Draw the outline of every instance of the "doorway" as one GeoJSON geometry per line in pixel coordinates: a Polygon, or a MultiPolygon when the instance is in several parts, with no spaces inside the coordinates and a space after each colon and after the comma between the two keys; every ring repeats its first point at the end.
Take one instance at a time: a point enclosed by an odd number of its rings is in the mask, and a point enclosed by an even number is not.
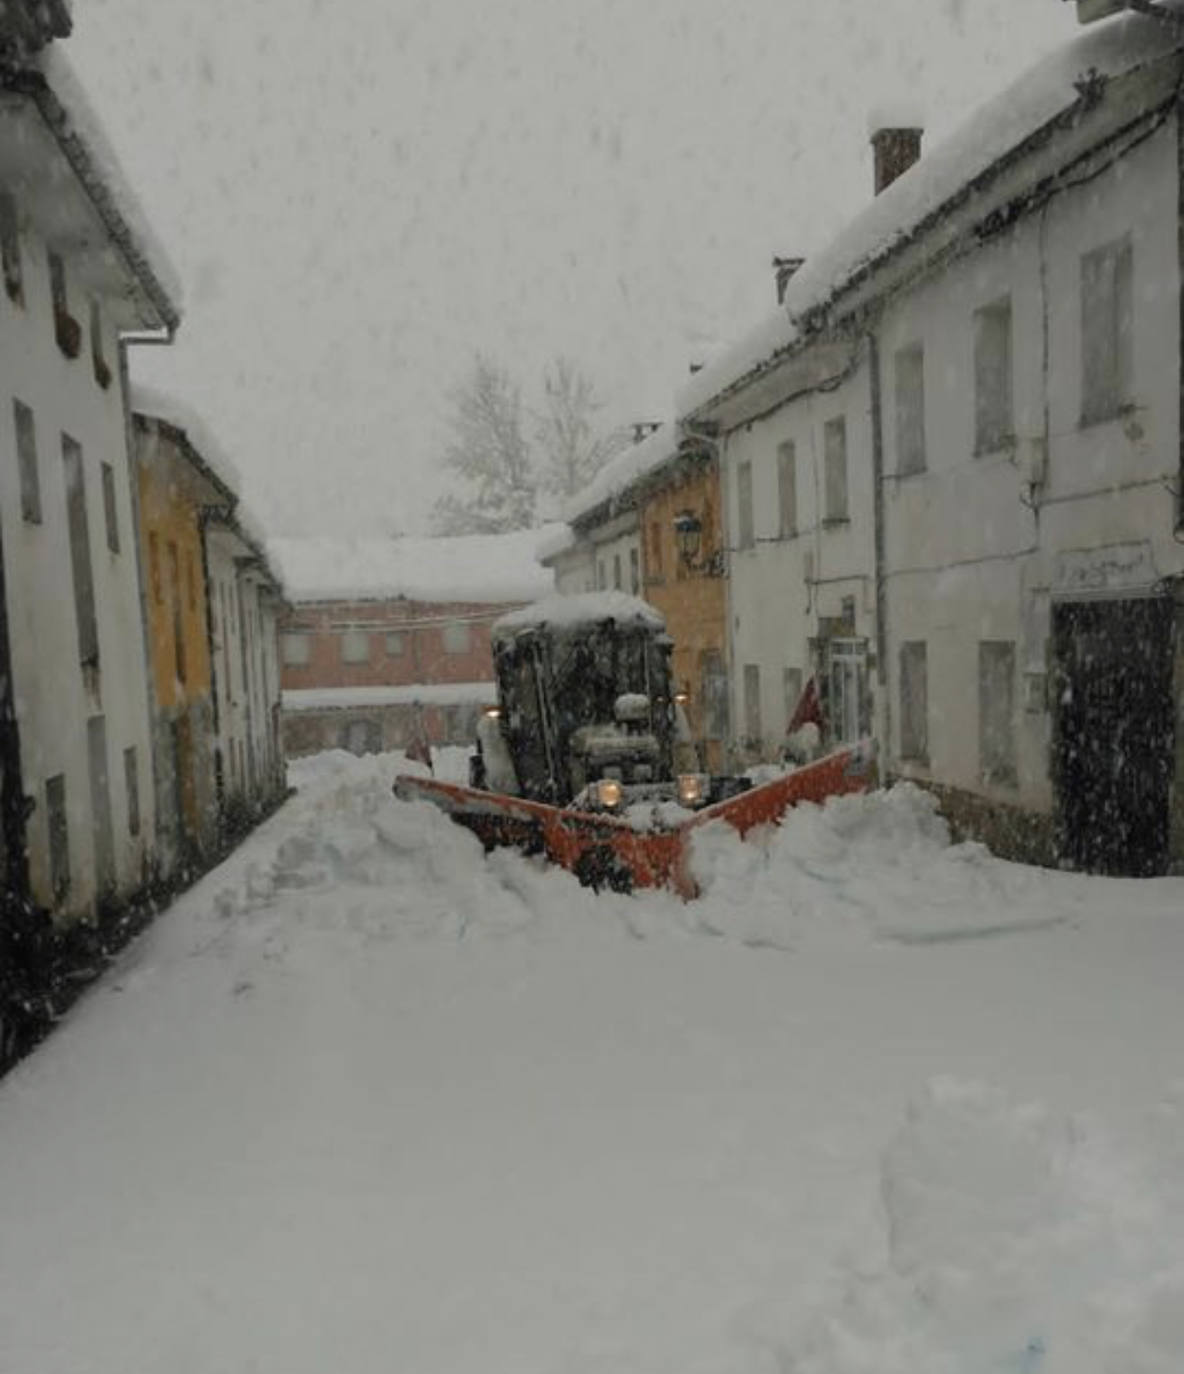
{"type": "Polygon", "coordinates": [[[1172,692],[1173,605],[1165,598],[1060,603],[1053,608],[1054,709],[1053,766],[1062,856],[1082,871],[1121,876],[1152,876],[1166,872],[1169,856],[1169,809],[1175,745],[1172,692]]]}
{"type": "Polygon", "coordinates": [[[830,734],[832,742],[842,744],[854,743],[870,733],[867,674],[867,645],[865,639],[835,638],[827,642],[827,678],[830,734]]]}

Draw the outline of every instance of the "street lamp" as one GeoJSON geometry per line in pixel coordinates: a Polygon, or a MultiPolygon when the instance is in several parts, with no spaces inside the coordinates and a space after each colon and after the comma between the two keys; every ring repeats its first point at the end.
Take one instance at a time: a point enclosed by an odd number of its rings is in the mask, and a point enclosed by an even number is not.
{"type": "Polygon", "coordinates": [[[694,568],[701,548],[702,530],[702,521],[693,511],[683,510],[676,515],[673,522],[676,542],[680,558],[688,568],[694,568]]]}

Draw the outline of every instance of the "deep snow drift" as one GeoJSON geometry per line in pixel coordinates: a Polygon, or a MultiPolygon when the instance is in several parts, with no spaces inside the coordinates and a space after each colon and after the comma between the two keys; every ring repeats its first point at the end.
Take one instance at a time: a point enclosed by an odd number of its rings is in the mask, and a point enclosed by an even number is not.
{"type": "Polygon", "coordinates": [[[1003,865],[975,846],[951,846],[926,797],[910,788],[801,810],[760,845],[706,833],[694,863],[707,895],[688,906],[664,894],[593,897],[565,875],[508,853],[490,855],[433,809],[396,803],[388,789],[403,760],[326,755],[292,769],[301,794],[162,919],[34,1057],[0,1086],[0,1370],[32,1374],[369,1371],[673,1371],[690,1374],[1176,1374],[1184,1346],[1184,1100],[1181,1065],[1184,882],[1106,882],[1003,865]]]}

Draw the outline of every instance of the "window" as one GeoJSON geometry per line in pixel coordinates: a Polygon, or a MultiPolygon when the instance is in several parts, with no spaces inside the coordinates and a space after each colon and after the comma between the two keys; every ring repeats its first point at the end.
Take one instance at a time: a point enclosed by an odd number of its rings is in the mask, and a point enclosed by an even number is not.
{"type": "Polygon", "coordinates": [[[281,637],[282,660],[285,666],[307,666],[310,661],[310,636],[304,633],[284,633],[281,637]]]}
{"type": "Polygon", "coordinates": [[[849,518],[848,500],[847,447],[846,423],[844,417],[838,417],[824,423],[825,506],[825,523],[843,522],[849,518]]]}
{"type": "Polygon", "coordinates": [[[700,656],[701,700],[703,704],[703,722],[705,735],[708,740],[725,740],[728,734],[729,724],[728,682],[721,653],[717,650],[704,650],[700,656]]]}
{"type": "Polygon", "coordinates": [[[779,503],[780,523],[779,530],[781,539],[793,538],[797,532],[796,473],[796,449],[792,440],[779,445],[777,452],[779,503]]]}
{"type": "Polygon", "coordinates": [[[83,464],[82,451],[77,442],[63,433],[62,444],[73,584],[79,641],[80,661],[85,669],[97,669],[99,662],[99,646],[83,464]]]}
{"type": "Polygon", "coordinates": [[[662,550],[661,529],[659,521],[652,521],[650,525],[650,551],[651,573],[655,576],[661,575],[662,569],[662,550]]]}
{"type": "Polygon", "coordinates": [[[403,655],[405,651],[405,636],[403,632],[389,632],[385,635],[384,642],[385,652],[388,657],[398,657],[403,655]]]}
{"type": "Polygon", "coordinates": [[[927,657],[927,644],[921,640],[902,644],[900,651],[900,705],[901,709],[900,742],[901,759],[928,763],[927,657]]]}
{"type": "Polygon", "coordinates": [[[32,410],[20,401],[14,399],[14,420],[16,435],[20,484],[22,517],[28,523],[39,524],[42,520],[41,501],[34,418],[32,410]]]}
{"type": "Polygon", "coordinates": [[[195,613],[197,609],[196,579],[194,554],[191,549],[186,556],[186,567],[187,597],[189,610],[195,613]]]}
{"type": "Polygon", "coordinates": [[[81,347],[81,328],[77,321],[69,314],[67,296],[65,268],[61,256],[51,252],[49,258],[51,289],[56,341],[63,354],[70,359],[78,358],[81,347]]]}
{"type": "Polygon", "coordinates": [[[114,471],[110,463],[105,462],[101,464],[101,472],[106,530],[107,546],[112,553],[118,553],[120,549],[117,515],[114,471]]]}
{"type": "Polygon", "coordinates": [[[138,836],[141,828],[137,750],[133,747],[127,747],[123,752],[128,815],[128,831],[131,836],[138,836]]]}
{"type": "Polygon", "coordinates": [[[605,561],[601,558],[597,563],[597,577],[596,582],[597,590],[605,590],[607,586],[607,575],[605,561]]]}
{"type": "Polygon", "coordinates": [[[187,676],[186,651],[182,611],[179,556],[176,542],[168,541],[167,548],[169,583],[169,595],[172,614],[172,624],[175,659],[175,674],[178,682],[185,683],[187,676]]]}
{"type": "Polygon", "coordinates": [[[444,626],[443,637],[444,650],[446,654],[455,655],[470,653],[471,643],[470,626],[464,622],[453,622],[444,626]]]}
{"type": "Polygon", "coordinates": [[[100,307],[97,300],[92,300],[90,306],[90,329],[93,369],[96,382],[104,390],[108,389],[112,380],[111,368],[105,360],[103,348],[103,327],[100,307]]]}
{"type": "Polygon", "coordinates": [[[754,521],[753,498],[752,467],[751,461],[745,461],[738,464],[737,471],[737,508],[738,548],[743,549],[751,549],[754,545],[754,521]]]}
{"type": "Polygon", "coordinates": [[[11,195],[3,194],[0,198],[0,258],[2,262],[5,289],[9,298],[14,304],[23,306],[24,302],[19,228],[15,202],[11,195]]]}
{"type": "Polygon", "coordinates": [[[340,642],[341,662],[348,664],[368,663],[370,656],[370,636],[365,630],[351,629],[342,632],[340,642]]]}
{"type": "Polygon", "coordinates": [[[787,726],[792,717],[801,697],[802,689],[802,669],[786,666],[783,670],[783,693],[785,720],[787,726]]]}
{"type": "Polygon", "coordinates": [[[622,590],[623,586],[622,573],[622,564],[620,554],[615,554],[613,560],[613,585],[615,590],[622,590]]]}
{"type": "Polygon", "coordinates": [[[1010,298],[1006,297],[974,312],[975,454],[984,454],[997,451],[1008,446],[1013,438],[1012,367],[1012,311],[1010,298]]]}
{"type": "Polygon", "coordinates": [[[1089,424],[1114,418],[1130,399],[1132,363],[1133,302],[1133,260],[1129,237],[1083,255],[1081,262],[1081,304],[1083,364],[1082,424],[1089,424]]]}
{"type": "Polygon", "coordinates": [[[987,784],[1014,784],[1016,780],[1016,757],[1014,723],[1015,693],[1015,647],[1012,641],[981,641],[979,647],[979,721],[980,769],[982,781],[987,784]]]}
{"type": "Polygon", "coordinates": [[[367,718],[358,718],[348,722],[343,732],[342,743],[345,749],[358,756],[380,752],[382,747],[382,732],[380,722],[367,718]]]}
{"type": "Polygon", "coordinates": [[[163,598],[158,536],[155,531],[150,531],[148,536],[149,550],[149,565],[150,579],[153,599],[156,604],[162,604],[163,598]]]}
{"type": "Polygon", "coordinates": [[[760,665],[749,664],[744,667],[743,681],[744,685],[744,693],[745,733],[748,744],[754,747],[758,745],[762,736],[760,688],[760,665]]]}
{"type": "Polygon", "coordinates": [[[54,903],[60,902],[70,888],[70,868],[65,783],[65,775],[58,775],[47,780],[46,787],[46,809],[48,832],[49,874],[54,903]]]}
{"type": "Polygon", "coordinates": [[[924,353],[919,343],[897,351],[895,359],[895,381],[897,470],[899,477],[926,471],[924,386],[924,353]]]}
{"type": "Polygon", "coordinates": [[[635,596],[639,594],[641,581],[640,576],[640,550],[636,547],[631,547],[629,552],[630,562],[630,591],[635,596]]]}

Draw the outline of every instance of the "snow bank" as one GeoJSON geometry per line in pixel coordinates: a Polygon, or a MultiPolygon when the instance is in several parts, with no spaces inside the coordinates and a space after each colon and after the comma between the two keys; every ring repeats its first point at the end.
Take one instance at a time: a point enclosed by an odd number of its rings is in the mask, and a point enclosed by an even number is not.
{"type": "Polygon", "coordinates": [[[272,539],[268,548],[278,562],[291,599],[298,602],[344,600],[376,600],[402,597],[421,601],[490,604],[531,601],[554,589],[554,574],[539,563],[539,550],[557,534],[554,525],[502,535],[481,535],[446,538],[336,539],[324,537],[272,539]]]}
{"type": "Polygon", "coordinates": [[[821,807],[806,802],[793,809],[779,828],[743,841],[722,822],[695,830],[690,868],[705,897],[693,911],[715,933],[749,944],[791,949],[802,943],[875,939],[910,944],[988,937],[1010,931],[1052,926],[1071,919],[1078,909],[1080,888],[1070,877],[1051,881],[1048,873],[995,859],[983,846],[971,843],[950,846],[948,830],[932,795],[906,782],[887,791],[830,799],[821,807]]]}
{"type": "Polygon", "coordinates": [[[1090,1120],[1057,1118],[1042,1106],[1019,1104],[1006,1094],[980,1084],[945,1078],[932,1083],[881,1161],[884,1261],[848,1266],[845,1283],[790,1341],[794,1374],[1176,1374],[1184,1344],[1184,1088],[1116,1135],[1090,1120]]]}
{"type": "Polygon", "coordinates": [[[640,626],[661,630],[665,628],[665,621],[660,612],[647,602],[623,592],[613,590],[597,592],[554,596],[507,614],[496,621],[492,629],[494,639],[510,638],[524,629],[536,627],[567,629],[611,621],[619,627],[640,626]]]}
{"type": "Polygon", "coordinates": [[[1031,68],[1013,84],[972,113],[960,127],[866,206],[823,250],[809,258],[788,285],[784,304],[768,314],[755,328],[706,365],[683,386],[677,398],[678,415],[692,414],[748,375],[768,365],[800,339],[799,320],[828,305],[856,275],[885,259],[927,220],[1013,149],[1074,105],[1080,97],[1074,83],[1092,70],[1112,78],[1159,58],[1181,43],[1159,22],[1136,14],[1090,28],[1031,68]]]}

